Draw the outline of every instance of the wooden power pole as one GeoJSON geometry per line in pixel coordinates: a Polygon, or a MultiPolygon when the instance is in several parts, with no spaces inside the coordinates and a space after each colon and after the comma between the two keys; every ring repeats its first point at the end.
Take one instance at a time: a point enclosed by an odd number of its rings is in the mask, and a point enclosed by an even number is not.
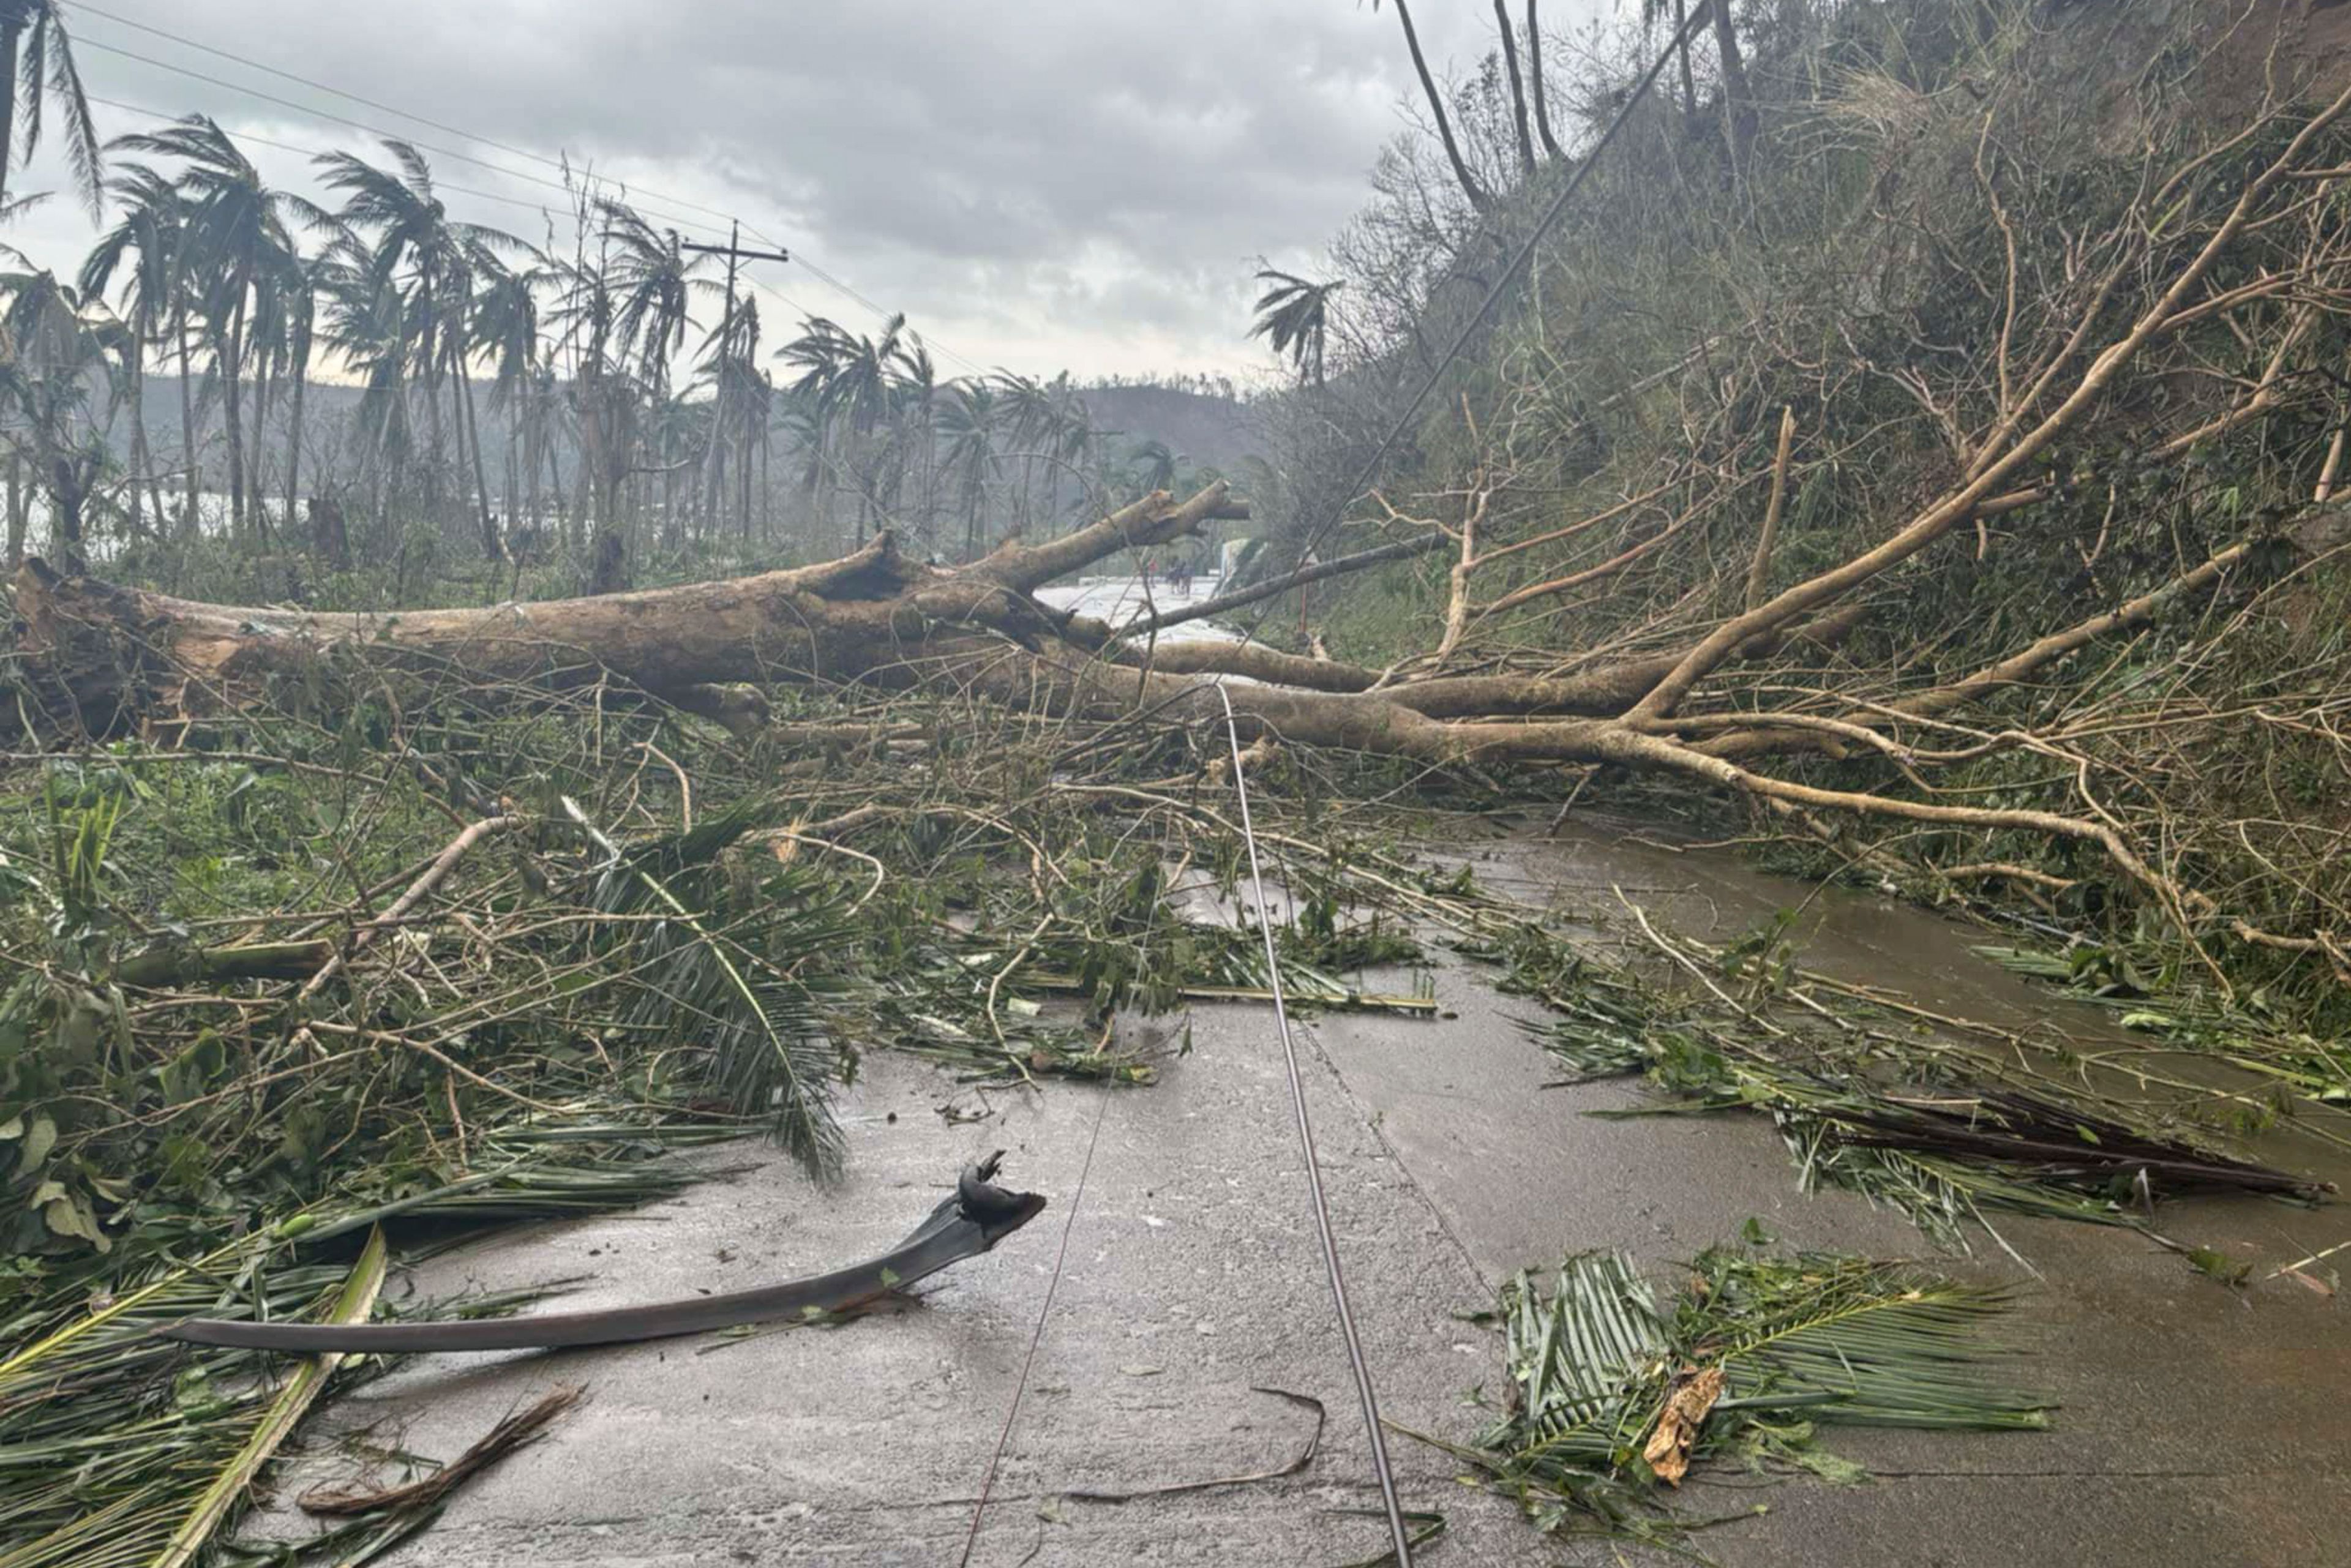
{"type": "MultiPolygon", "coordinates": [[[[722,334],[731,327],[736,301],[738,265],[747,259],[765,259],[788,263],[789,253],[780,250],[747,250],[739,246],[739,222],[730,221],[730,241],[724,246],[679,240],[681,250],[727,256],[726,306],[721,325],[722,334]]],[[[709,439],[705,453],[703,495],[704,527],[707,530],[715,522],[720,480],[723,474],[723,447],[720,434],[725,382],[724,339],[719,377],[715,390],[709,439]]]]}

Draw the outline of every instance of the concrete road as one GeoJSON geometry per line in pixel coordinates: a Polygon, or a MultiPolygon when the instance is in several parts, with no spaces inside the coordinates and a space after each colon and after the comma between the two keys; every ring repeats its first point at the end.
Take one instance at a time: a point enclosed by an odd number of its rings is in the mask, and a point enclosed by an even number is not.
{"type": "MultiPolygon", "coordinates": [[[[444,1521],[391,1560],[408,1568],[958,1563],[998,1434],[1005,1457],[968,1561],[987,1564],[1347,1563],[1383,1550],[1364,1442],[1317,1253],[1270,1014],[1218,1006],[1128,1030],[1128,1043],[1165,1052],[1156,1088],[979,1094],[915,1062],[879,1055],[848,1103],[849,1178],[825,1196],[775,1160],[640,1216],[583,1222],[453,1254],[419,1271],[430,1292],[589,1276],[564,1306],[621,1305],[774,1281],[883,1250],[930,1208],[962,1162],[1004,1146],[1009,1183],[1050,1194],[1053,1207],[993,1254],[943,1275],[913,1309],[839,1327],[559,1354],[423,1358],[338,1406],[327,1423],[420,1453],[452,1457],[510,1409],[556,1384],[585,1384],[590,1403],[455,1499],[444,1521]],[[1330,1412],[1321,1453],[1297,1476],[1124,1503],[1068,1498],[1267,1470],[1291,1459],[1312,1431],[1311,1415],[1255,1386],[1311,1395],[1330,1412]],[[1064,1239],[1067,1258],[1016,1418],[1005,1423],[1064,1239]]],[[[2017,1222],[2002,1231],[2040,1280],[1995,1249],[1955,1266],[2031,1286],[2012,1333],[2032,1358],[2023,1375],[2064,1399],[2049,1435],[1835,1434],[1834,1446],[1877,1472],[1872,1485],[1712,1486],[1691,1501],[1710,1512],[1770,1511],[1704,1536],[1705,1550],[1733,1568],[1917,1565],[2095,1568],[2351,1563],[2351,1350],[2340,1302],[2285,1279],[2232,1293],[2126,1231],[2017,1222]]],[[[1623,1084],[1546,1090],[1547,1061],[1475,973],[1439,974],[1449,1019],[1329,1017],[1306,1030],[1308,1092],[1365,1343],[1391,1421],[1461,1439],[1479,1423],[1463,1392],[1499,1378],[1495,1336],[1458,1320],[1510,1271],[1582,1247],[1624,1246],[1658,1274],[1756,1217],[1790,1243],[1907,1257],[1928,1250],[1907,1222],[1843,1195],[1802,1196],[1776,1136],[1756,1118],[1599,1122],[1581,1113],[1635,1098],[1623,1084]]],[[[1842,894],[1807,907],[1812,957],[1949,1006],[2100,1027],[1967,954],[1964,935],[1917,913],[1842,894]]],[[[1603,835],[1484,862],[1487,873],[1600,912],[1606,887],[1635,889],[1700,936],[1735,929],[1802,889],[1603,835]]],[[[1393,1443],[1406,1500],[1450,1522],[1428,1560],[1462,1564],[1617,1561],[1608,1549],[1547,1542],[1431,1448],[1393,1443]]],[[[2274,1267],[2351,1236],[2346,1211],[2234,1201],[2181,1205],[2165,1216],[2170,1232],[2274,1267]]],[[[322,1451],[287,1490],[349,1472],[350,1459],[322,1451]]],[[[2320,1145],[2291,1140],[2270,1156],[2313,1166],[2320,1145]]]]}

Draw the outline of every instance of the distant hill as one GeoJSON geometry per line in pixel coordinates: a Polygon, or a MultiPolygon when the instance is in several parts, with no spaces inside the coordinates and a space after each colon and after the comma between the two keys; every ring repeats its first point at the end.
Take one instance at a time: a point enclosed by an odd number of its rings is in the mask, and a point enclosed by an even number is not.
{"type": "Polygon", "coordinates": [[[1152,385],[1091,386],[1081,391],[1093,423],[1100,428],[1119,433],[1131,443],[1156,439],[1196,465],[1212,467],[1229,476],[1239,458],[1264,452],[1262,433],[1251,408],[1233,397],[1152,385]]]}

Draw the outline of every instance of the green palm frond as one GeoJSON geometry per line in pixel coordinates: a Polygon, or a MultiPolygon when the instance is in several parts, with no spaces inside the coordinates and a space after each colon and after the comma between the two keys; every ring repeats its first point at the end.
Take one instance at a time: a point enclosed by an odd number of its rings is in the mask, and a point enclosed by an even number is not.
{"type": "Polygon", "coordinates": [[[574,801],[564,807],[607,852],[590,901],[606,914],[664,912],[669,918],[624,925],[632,952],[612,983],[628,991],[622,1026],[675,1038],[703,1053],[709,1083],[742,1114],[768,1118],[778,1143],[820,1181],[838,1176],[845,1148],[831,1101],[847,1060],[828,1027],[833,988],[817,978],[824,956],[848,938],[829,893],[790,867],[778,866],[756,900],[758,914],[738,921],[726,915],[716,858],[756,823],[762,803],[748,800],[678,834],[625,852],[596,830],[574,801]]]}
{"type": "Polygon", "coordinates": [[[1988,1322],[2012,1304],[2005,1290],[1957,1284],[1914,1268],[1827,1253],[1779,1257],[1720,1248],[1695,1260],[1668,1314],[1624,1253],[1583,1253],[1564,1260],[1545,1291],[1530,1272],[1515,1276],[1499,1293],[1509,1404],[1499,1419],[1468,1445],[1452,1450],[1476,1463],[1546,1529],[1596,1520],[1614,1531],[1663,1543],[1688,1526],[1664,1506],[1641,1450],[1680,1376],[1708,1368],[1723,1372],[1726,1394],[1707,1415],[1692,1455],[1699,1459],[1732,1452],[1828,1469],[1838,1463],[1812,1447],[1814,1424],[1873,1425],[1938,1429],[2027,1430],[2045,1427],[2050,1399],[1994,1377],[1985,1364],[1999,1353],[1981,1334],[1988,1322]]]}

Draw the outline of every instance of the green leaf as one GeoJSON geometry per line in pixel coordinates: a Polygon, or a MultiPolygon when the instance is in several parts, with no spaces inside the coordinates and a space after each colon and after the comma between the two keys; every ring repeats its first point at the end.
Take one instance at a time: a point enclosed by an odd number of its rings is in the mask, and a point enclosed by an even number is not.
{"type": "Polygon", "coordinates": [[[57,1138],[57,1130],[53,1119],[44,1113],[34,1117],[25,1135],[19,1158],[18,1169],[19,1175],[29,1175],[39,1168],[54,1147],[57,1138]]]}

